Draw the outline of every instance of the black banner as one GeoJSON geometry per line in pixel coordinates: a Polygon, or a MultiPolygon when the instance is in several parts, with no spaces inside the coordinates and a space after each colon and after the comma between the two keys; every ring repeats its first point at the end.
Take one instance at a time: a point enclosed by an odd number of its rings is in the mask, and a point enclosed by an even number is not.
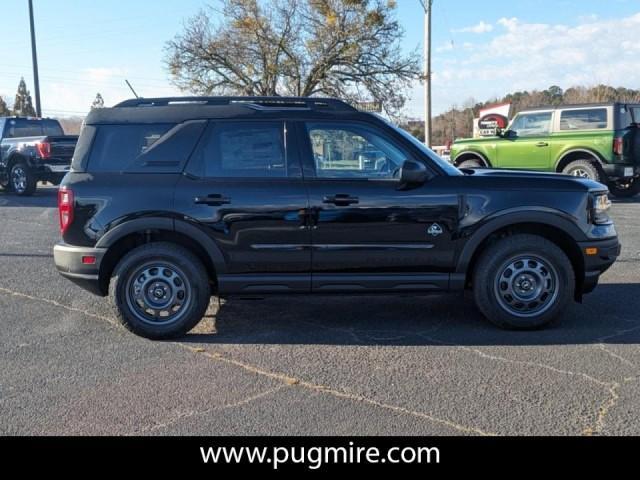
{"type": "Polygon", "coordinates": [[[66,473],[147,472],[169,472],[177,468],[182,472],[212,473],[253,471],[258,472],[331,472],[349,470],[360,472],[384,472],[407,471],[448,473],[472,470],[480,472],[513,471],[521,475],[563,466],[578,471],[610,466],[635,468],[635,452],[640,444],[638,438],[516,437],[388,437],[384,438],[362,437],[205,437],[91,437],[2,437],[0,441],[1,459],[5,473],[16,467],[22,475],[38,470],[66,473]]]}

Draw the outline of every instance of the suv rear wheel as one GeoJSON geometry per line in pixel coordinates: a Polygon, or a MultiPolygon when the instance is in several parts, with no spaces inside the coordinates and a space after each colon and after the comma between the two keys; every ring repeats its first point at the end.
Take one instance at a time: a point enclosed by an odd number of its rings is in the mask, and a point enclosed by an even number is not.
{"type": "Polygon", "coordinates": [[[473,290],[476,304],[485,317],[502,328],[525,329],[539,328],[553,321],[573,298],[575,286],[574,272],[571,263],[565,254],[557,245],[542,237],[526,234],[518,234],[498,240],[490,246],[481,256],[476,266],[473,279],[473,290]]]}
{"type": "Polygon", "coordinates": [[[616,197],[627,198],[633,197],[640,192],[640,178],[636,177],[623,182],[621,181],[613,182],[609,183],[608,186],[611,194],[616,197]]]}
{"type": "Polygon", "coordinates": [[[185,248],[172,243],[158,242],[143,245],[132,250],[120,261],[115,270],[112,286],[117,317],[124,326],[138,335],[153,339],[174,338],[185,334],[195,326],[205,314],[210,298],[210,290],[207,272],[200,260],[185,248]]]}
{"type": "Polygon", "coordinates": [[[588,160],[582,159],[584,160],[576,160],[571,162],[564,167],[562,171],[563,173],[583,178],[587,178],[596,181],[600,181],[601,177],[598,167],[592,162],[588,160]]]}

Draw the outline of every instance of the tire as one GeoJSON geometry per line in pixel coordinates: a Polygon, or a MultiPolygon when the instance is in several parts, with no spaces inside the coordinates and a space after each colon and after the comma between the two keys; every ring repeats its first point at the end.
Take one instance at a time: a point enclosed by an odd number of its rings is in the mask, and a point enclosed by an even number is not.
{"type": "Polygon", "coordinates": [[[611,182],[608,184],[609,190],[612,195],[616,197],[623,198],[630,198],[640,193],[640,178],[636,177],[629,181],[626,185],[622,185],[618,182],[611,182]]]}
{"type": "Polygon", "coordinates": [[[477,159],[469,159],[462,161],[458,164],[457,165],[458,168],[484,168],[485,166],[483,162],[481,160],[477,159]]]}
{"type": "Polygon", "coordinates": [[[499,240],[482,253],[476,266],[473,278],[473,292],[476,305],[487,319],[501,328],[523,330],[540,328],[554,321],[573,299],[575,287],[575,276],[571,263],[564,252],[554,243],[542,237],[528,234],[517,234],[499,240]]]}
{"type": "Polygon", "coordinates": [[[11,168],[8,181],[9,185],[11,191],[20,196],[30,196],[35,192],[37,184],[37,180],[26,163],[22,162],[17,162],[11,168]]]}
{"type": "Polygon", "coordinates": [[[114,270],[114,276],[111,287],[116,317],[125,327],[137,335],[151,339],[167,339],[182,336],[194,327],[204,316],[210,300],[210,290],[208,274],[202,262],[188,250],[176,244],[164,242],[157,242],[143,245],[136,248],[123,257],[114,270]],[[155,311],[157,315],[151,315],[150,311],[155,311]]]}
{"type": "Polygon", "coordinates": [[[573,161],[568,164],[563,168],[562,173],[583,178],[587,178],[597,182],[601,181],[601,176],[599,168],[590,160],[583,159],[573,161]]]}

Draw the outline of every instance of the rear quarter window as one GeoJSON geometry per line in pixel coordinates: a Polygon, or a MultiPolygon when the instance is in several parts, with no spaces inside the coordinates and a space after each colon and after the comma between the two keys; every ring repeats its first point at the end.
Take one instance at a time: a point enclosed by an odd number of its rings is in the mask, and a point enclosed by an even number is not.
{"type": "Polygon", "coordinates": [[[146,124],[142,125],[99,125],[92,145],[88,165],[88,172],[116,172],[123,171],[142,155],[146,152],[172,128],[173,124],[146,124]]]}
{"type": "Polygon", "coordinates": [[[564,131],[581,130],[606,129],[608,124],[607,117],[607,108],[595,108],[592,109],[562,110],[560,116],[560,130],[564,131]]]}

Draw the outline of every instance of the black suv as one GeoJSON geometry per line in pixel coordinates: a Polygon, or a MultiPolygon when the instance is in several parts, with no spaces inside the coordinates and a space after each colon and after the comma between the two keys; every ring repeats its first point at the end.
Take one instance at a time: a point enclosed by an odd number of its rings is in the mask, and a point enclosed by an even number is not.
{"type": "Polygon", "coordinates": [[[535,328],[554,320],[569,302],[593,290],[600,275],[614,262],[621,248],[608,213],[607,187],[593,181],[563,175],[492,170],[457,170],[405,132],[371,113],[364,113],[336,99],[249,97],[131,99],[111,108],[93,110],[87,117],[69,172],[59,189],[59,213],[63,242],[54,247],[55,264],[62,275],[96,294],[106,296],[111,289],[119,321],[135,333],[152,338],[166,338],[184,334],[196,325],[206,311],[211,295],[421,293],[472,289],[478,307],[487,318],[501,327],[535,328]]]}

